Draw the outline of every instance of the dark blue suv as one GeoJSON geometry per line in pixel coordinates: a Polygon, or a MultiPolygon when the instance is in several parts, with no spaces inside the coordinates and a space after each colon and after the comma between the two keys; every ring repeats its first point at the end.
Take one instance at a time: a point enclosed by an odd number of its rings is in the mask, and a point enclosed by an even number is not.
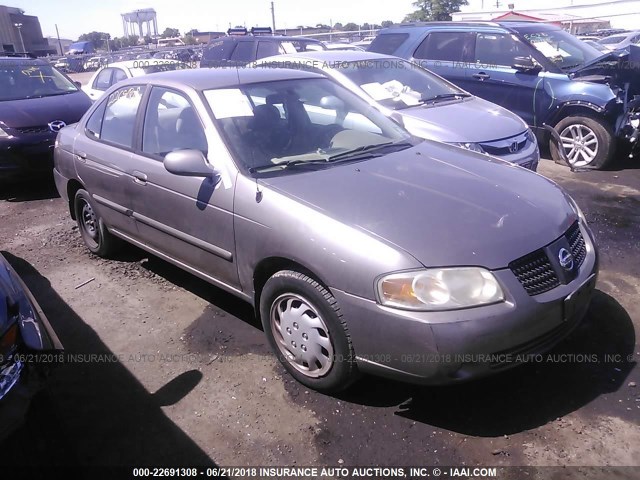
{"type": "MultiPolygon", "coordinates": [[[[524,119],[535,131],[540,142],[550,142],[543,124],[552,125],[562,137],[562,147],[573,165],[600,169],[613,159],[618,138],[637,146],[640,102],[640,48],[631,46],[629,50],[604,54],[556,26],[535,22],[466,23],[462,22],[434,22],[400,26],[382,30],[369,47],[370,51],[398,56],[419,64],[451,81],[471,93],[509,109],[524,119]]],[[[553,159],[559,160],[558,144],[550,143],[553,159]]]]}

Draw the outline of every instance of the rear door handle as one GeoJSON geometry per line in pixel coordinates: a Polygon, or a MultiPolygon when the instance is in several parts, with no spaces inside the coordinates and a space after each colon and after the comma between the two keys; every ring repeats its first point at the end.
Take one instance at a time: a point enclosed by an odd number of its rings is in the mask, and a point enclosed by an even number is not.
{"type": "Polygon", "coordinates": [[[490,78],[490,75],[486,73],[482,72],[478,72],[480,73],[473,74],[472,77],[477,79],[481,81],[483,81],[490,78]]]}
{"type": "Polygon", "coordinates": [[[146,184],[147,180],[147,175],[142,172],[138,171],[133,171],[132,174],[136,183],[142,184],[146,184]]]}

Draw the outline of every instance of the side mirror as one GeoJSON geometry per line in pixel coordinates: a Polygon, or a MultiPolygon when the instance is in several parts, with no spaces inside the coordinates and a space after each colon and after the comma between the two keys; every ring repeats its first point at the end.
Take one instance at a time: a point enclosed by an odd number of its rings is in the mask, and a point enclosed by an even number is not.
{"type": "Polygon", "coordinates": [[[81,88],[82,87],[82,83],[79,81],[75,81],[73,82],[77,88],[81,88]]]}
{"type": "Polygon", "coordinates": [[[515,57],[512,67],[516,70],[523,72],[537,72],[541,70],[541,66],[539,65],[530,57],[518,56],[520,57],[515,57]]]}
{"type": "Polygon", "coordinates": [[[320,106],[323,108],[333,110],[343,110],[345,106],[344,101],[337,97],[332,95],[328,96],[323,96],[320,101],[320,106]]]}
{"type": "Polygon", "coordinates": [[[208,162],[201,150],[187,149],[170,152],[166,155],[163,162],[165,169],[172,174],[183,176],[208,177],[213,177],[217,172],[208,162]]]}
{"type": "Polygon", "coordinates": [[[390,114],[390,118],[398,124],[403,127],[405,127],[405,126],[402,115],[396,111],[394,111],[390,114]]]}

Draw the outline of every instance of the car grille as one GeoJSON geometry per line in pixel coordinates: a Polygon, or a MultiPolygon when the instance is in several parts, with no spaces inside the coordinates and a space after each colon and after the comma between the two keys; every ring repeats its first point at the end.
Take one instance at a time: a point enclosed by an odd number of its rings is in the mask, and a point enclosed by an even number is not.
{"type": "Polygon", "coordinates": [[[511,141],[508,145],[504,146],[500,146],[491,144],[481,144],[481,146],[486,153],[497,156],[511,155],[518,152],[524,148],[527,142],[526,137],[520,141],[511,141]],[[514,143],[518,144],[517,145],[516,149],[512,151],[509,146],[514,143]]]}
{"type": "Polygon", "coordinates": [[[559,280],[549,261],[549,260],[543,248],[536,251],[510,263],[509,267],[516,276],[523,286],[526,292],[531,296],[540,294],[550,290],[556,287],[560,284],[559,280]]]}
{"type": "Polygon", "coordinates": [[[572,254],[574,258],[575,264],[578,269],[582,265],[586,257],[586,245],[584,239],[580,230],[578,222],[575,222],[568,230],[565,235],[571,247],[572,254]]]}
{"type": "Polygon", "coordinates": [[[47,124],[43,126],[24,127],[16,128],[14,129],[18,131],[18,132],[23,133],[44,133],[51,132],[47,124]]]}
{"type": "MultiPolygon", "coordinates": [[[[560,281],[554,270],[544,249],[539,249],[510,263],[509,267],[523,286],[526,292],[532,296],[546,292],[560,285],[560,281]]],[[[577,221],[564,234],[571,247],[573,258],[574,256],[574,268],[579,269],[583,263],[586,257],[586,245],[577,221]]]]}

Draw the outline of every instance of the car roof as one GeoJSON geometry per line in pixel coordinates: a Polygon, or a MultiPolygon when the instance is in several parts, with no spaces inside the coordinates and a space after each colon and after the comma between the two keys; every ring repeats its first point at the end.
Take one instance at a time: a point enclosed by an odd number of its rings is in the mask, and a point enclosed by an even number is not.
{"type": "Polygon", "coordinates": [[[391,33],[406,32],[412,30],[424,30],[436,27],[476,28],[479,27],[496,27],[516,30],[525,29],[530,29],[536,27],[540,30],[560,30],[558,26],[541,22],[533,21],[513,21],[506,20],[497,22],[487,21],[463,22],[453,21],[418,22],[402,24],[399,26],[389,27],[380,31],[380,33],[391,33]]]}
{"type": "Polygon", "coordinates": [[[305,60],[329,62],[339,62],[364,61],[369,60],[388,59],[401,60],[400,58],[388,55],[365,51],[333,50],[327,50],[323,51],[311,51],[277,55],[258,60],[254,63],[275,62],[282,60],[305,60]]]}
{"type": "Polygon", "coordinates": [[[241,40],[254,41],[268,39],[266,40],[285,41],[299,41],[310,43],[319,44],[323,43],[319,40],[310,38],[295,36],[271,35],[229,35],[231,36],[220,37],[210,40],[209,44],[214,43],[221,41],[241,40]]]}
{"type": "Polygon", "coordinates": [[[20,65],[24,64],[25,65],[50,65],[49,63],[41,59],[32,58],[20,56],[6,56],[0,53],[0,62],[16,64],[20,65]]]}
{"type": "MultiPolygon", "coordinates": [[[[202,90],[231,87],[241,85],[261,82],[309,78],[325,78],[318,74],[292,69],[258,69],[236,68],[201,68],[197,69],[177,70],[156,73],[145,77],[146,83],[154,85],[161,85],[177,87],[186,86],[196,90],[202,90]]],[[[140,77],[134,77],[117,83],[118,87],[130,84],[140,84],[140,77]]]]}

